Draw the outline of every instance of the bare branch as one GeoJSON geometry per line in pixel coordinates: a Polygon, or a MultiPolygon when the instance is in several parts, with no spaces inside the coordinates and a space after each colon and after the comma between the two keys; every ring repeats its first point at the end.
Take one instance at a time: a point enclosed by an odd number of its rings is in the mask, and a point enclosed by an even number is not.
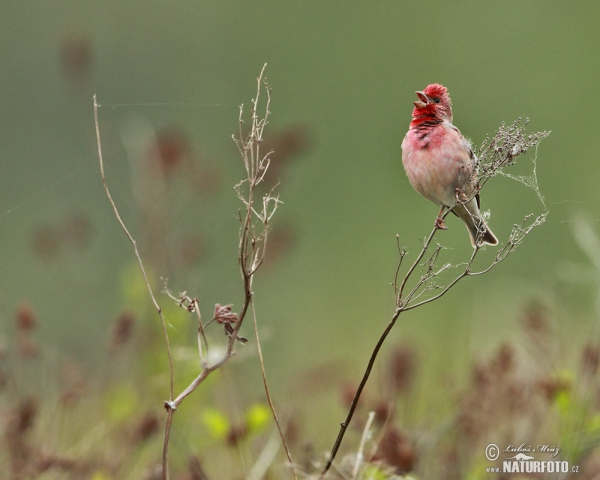
{"type": "MultiPolygon", "coordinates": [[[[237,340],[245,344],[246,339],[238,335],[247,314],[251,308],[255,334],[266,397],[289,461],[294,478],[296,474],[289,449],[269,391],[256,320],[252,286],[254,275],[264,260],[271,220],[281,202],[273,189],[263,196],[257,209],[256,189],[264,181],[265,175],[270,165],[270,156],[272,152],[262,155],[260,150],[265,128],[268,122],[271,91],[264,75],[266,63],[257,79],[257,93],[252,101],[250,130],[246,136],[243,132],[243,104],[240,108],[238,137],[232,137],[243,160],[246,177],[233,187],[242,206],[238,213],[240,224],[238,251],[238,261],[244,289],[244,302],[239,314],[229,313],[227,318],[220,316],[216,312],[214,317],[225,329],[228,339],[223,355],[212,365],[203,360],[201,373],[174,399],[164,403],[169,412],[175,411],[187,396],[197,389],[209,375],[227,362],[235,353],[234,347],[237,340]],[[262,91],[266,93],[265,109],[261,116],[258,112],[262,91]]],[[[199,336],[198,345],[202,359],[202,340],[208,351],[208,345],[204,331],[208,324],[203,325],[200,314],[198,300],[187,297],[184,292],[179,300],[181,306],[197,313],[199,336]]]]}
{"type": "MultiPolygon", "coordinates": [[[[332,465],[354,413],[375,361],[382,346],[401,313],[414,309],[439,299],[465,277],[482,275],[507,258],[520,245],[533,229],[544,223],[548,212],[535,217],[529,214],[521,224],[515,224],[507,241],[498,251],[487,267],[479,271],[472,272],[473,265],[482,248],[478,240],[467,262],[455,264],[446,263],[441,266],[436,265],[444,248],[439,244],[428,254],[432,241],[444,219],[453,208],[471,200],[490,179],[498,175],[508,176],[524,183],[535,190],[543,204],[543,198],[537,185],[535,165],[531,177],[516,177],[505,173],[504,169],[515,164],[516,158],[525,153],[532,147],[537,147],[542,139],[548,136],[548,131],[525,135],[524,131],[527,121],[522,126],[520,119],[508,126],[503,123],[496,134],[492,139],[486,138],[478,150],[479,154],[475,161],[473,170],[470,175],[474,184],[479,186],[468,196],[460,191],[456,191],[456,203],[437,219],[434,228],[424,242],[413,264],[408,268],[398,288],[398,281],[403,261],[408,252],[400,246],[398,235],[396,239],[399,258],[392,284],[395,294],[396,308],[388,324],[382,333],[372,352],[345,419],[342,423],[327,462],[319,478],[323,478],[332,465]],[[461,266],[460,272],[443,287],[432,281],[451,268],[461,266]],[[412,288],[405,292],[418,266],[421,266],[422,275],[414,281],[412,288]],[[435,291],[440,291],[430,296],[425,295],[435,291]]],[[[483,228],[477,235],[482,238],[483,228]]]]}
{"type": "Polygon", "coordinates": [[[281,201],[273,188],[257,202],[257,187],[263,182],[270,163],[271,150],[265,155],[261,155],[261,144],[270,112],[271,91],[264,75],[266,63],[257,79],[257,90],[250,113],[251,123],[248,134],[244,135],[243,126],[244,107],[240,105],[239,120],[239,133],[233,139],[242,158],[246,177],[235,185],[234,189],[242,205],[238,213],[240,224],[238,252],[238,261],[244,289],[244,301],[239,314],[232,312],[230,305],[222,306],[217,304],[214,317],[208,323],[203,324],[198,298],[189,297],[184,291],[177,297],[170,293],[165,285],[164,292],[181,307],[196,315],[198,324],[198,348],[201,361],[201,372],[175,399],[172,356],[165,320],[161,309],[154,296],[134,239],[123,222],[107,187],[101,149],[96,98],[94,95],[94,111],[102,180],[109,200],[119,223],[132,244],[153,303],[161,319],[168,354],[170,373],[170,398],[164,403],[168,413],[165,425],[163,449],[163,479],[168,480],[169,474],[168,458],[170,434],[173,414],[186,397],[192,393],[209,375],[227,362],[235,353],[235,342],[247,342],[239,333],[247,313],[251,310],[265,392],[271,411],[288,458],[293,476],[297,478],[291,455],[268,388],[263,357],[258,332],[252,287],[254,275],[264,261],[266,250],[270,223],[281,201]],[[224,328],[227,338],[225,350],[221,357],[209,365],[208,354],[209,343],[204,329],[214,320],[224,328]],[[264,103],[264,111],[259,114],[258,109],[264,103]],[[266,100],[261,102],[262,93],[266,96],[266,100]]]}
{"type": "MultiPolygon", "coordinates": [[[[98,105],[96,95],[93,98],[95,126],[98,152],[102,182],[106,193],[115,215],[122,229],[133,246],[134,252],[144,278],[146,286],[154,306],[160,318],[162,326],[164,339],[166,344],[169,367],[170,389],[170,399],[172,399],[174,394],[174,377],[172,355],[166,322],[161,308],[154,295],[143,263],[137,247],[137,243],[127,228],[120,215],[108,187],[105,175],[99,126],[98,113],[98,105]]],[[[163,452],[163,479],[168,480],[168,443],[170,431],[171,417],[172,413],[168,413],[167,424],[169,428],[165,428],[165,438],[163,452]]]]}

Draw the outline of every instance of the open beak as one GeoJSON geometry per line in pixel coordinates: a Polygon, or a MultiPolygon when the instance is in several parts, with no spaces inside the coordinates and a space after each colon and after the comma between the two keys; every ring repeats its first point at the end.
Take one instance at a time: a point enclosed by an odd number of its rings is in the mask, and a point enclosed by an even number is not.
{"type": "Polygon", "coordinates": [[[414,102],[415,107],[419,108],[423,108],[429,103],[429,99],[425,93],[421,91],[415,91],[416,95],[418,96],[419,100],[414,102]]]}

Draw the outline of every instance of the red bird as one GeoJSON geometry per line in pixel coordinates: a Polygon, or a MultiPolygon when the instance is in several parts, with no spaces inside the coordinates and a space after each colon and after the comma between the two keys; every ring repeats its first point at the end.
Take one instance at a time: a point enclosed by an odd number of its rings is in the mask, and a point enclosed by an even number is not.
{"type": "Polygon", "coordinates": [[[409,130],[402,143],[402,160],[408,179],[417,192],[434,203],[441,207],[435,224],[438,229],[446,229],[442,216],[445,209],[449,209],[466,224],[473,248],[483,244],[498,245],[498,240],[487,225],[480,211],[480,200],[478,191],[478,182],[475,170],[476,160],[469,141],[464,138],[457,127],[452,124],[452,104],[446,88],[438,84],[431,84],[423,91],[417,91],[418,100],[414,102],[414,108],[409,130]]]}

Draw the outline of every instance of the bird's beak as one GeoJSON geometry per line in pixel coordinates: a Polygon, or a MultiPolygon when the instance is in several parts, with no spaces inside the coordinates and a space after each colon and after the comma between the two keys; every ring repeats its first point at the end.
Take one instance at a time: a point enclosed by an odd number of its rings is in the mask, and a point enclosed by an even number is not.
{"type": "Polygon", "coordinates": [[[421,91],[417,91],[415,92],[419,99],[419,100],[414,102],[415,107],[419,108],[423,108],[429,103],[429,99],[425,93],[421,91]]]}

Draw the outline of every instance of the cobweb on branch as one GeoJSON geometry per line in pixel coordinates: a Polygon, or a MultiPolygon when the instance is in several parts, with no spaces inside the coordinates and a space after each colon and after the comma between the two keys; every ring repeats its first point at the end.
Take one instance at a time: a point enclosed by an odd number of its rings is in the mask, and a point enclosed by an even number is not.
{"type": "Polygon", "coordinates": [[[543,131],[530,134],[525,134],[525,129],[529,122],[529,118],[524,121],[520,118],[510,124],[502,123],[493,138],[486,138],[478,150],[478,171],[480,187],[484,185],[489,179],[497,175],[502,175],[518,182],[533,190],[544,207],[547,211],[544,197],[539,186],[537,175],[537,152],[540,142],[551,132],[543,131]],[[535,147],[535,154],[532,160],[533,167],[531,173],[527,175],[519,175],[507,173],[506,168],[515,165],[517,157],[526,153],[531,147],[535,147]]]}
{"type": "Polygon", "coordinates": [[[505,172],[501,170],[498,173],[503,176],[507,177],[520,183],[533,190],[544,207],[545,211],[547,208],[545,202],[545,198],[541,192],[538,181],[537,172],[537,156],[539,144],[535,145],[535,155],[532,160],[533,167],[531,173],[528,175],[514,175],[505,172]]]}

